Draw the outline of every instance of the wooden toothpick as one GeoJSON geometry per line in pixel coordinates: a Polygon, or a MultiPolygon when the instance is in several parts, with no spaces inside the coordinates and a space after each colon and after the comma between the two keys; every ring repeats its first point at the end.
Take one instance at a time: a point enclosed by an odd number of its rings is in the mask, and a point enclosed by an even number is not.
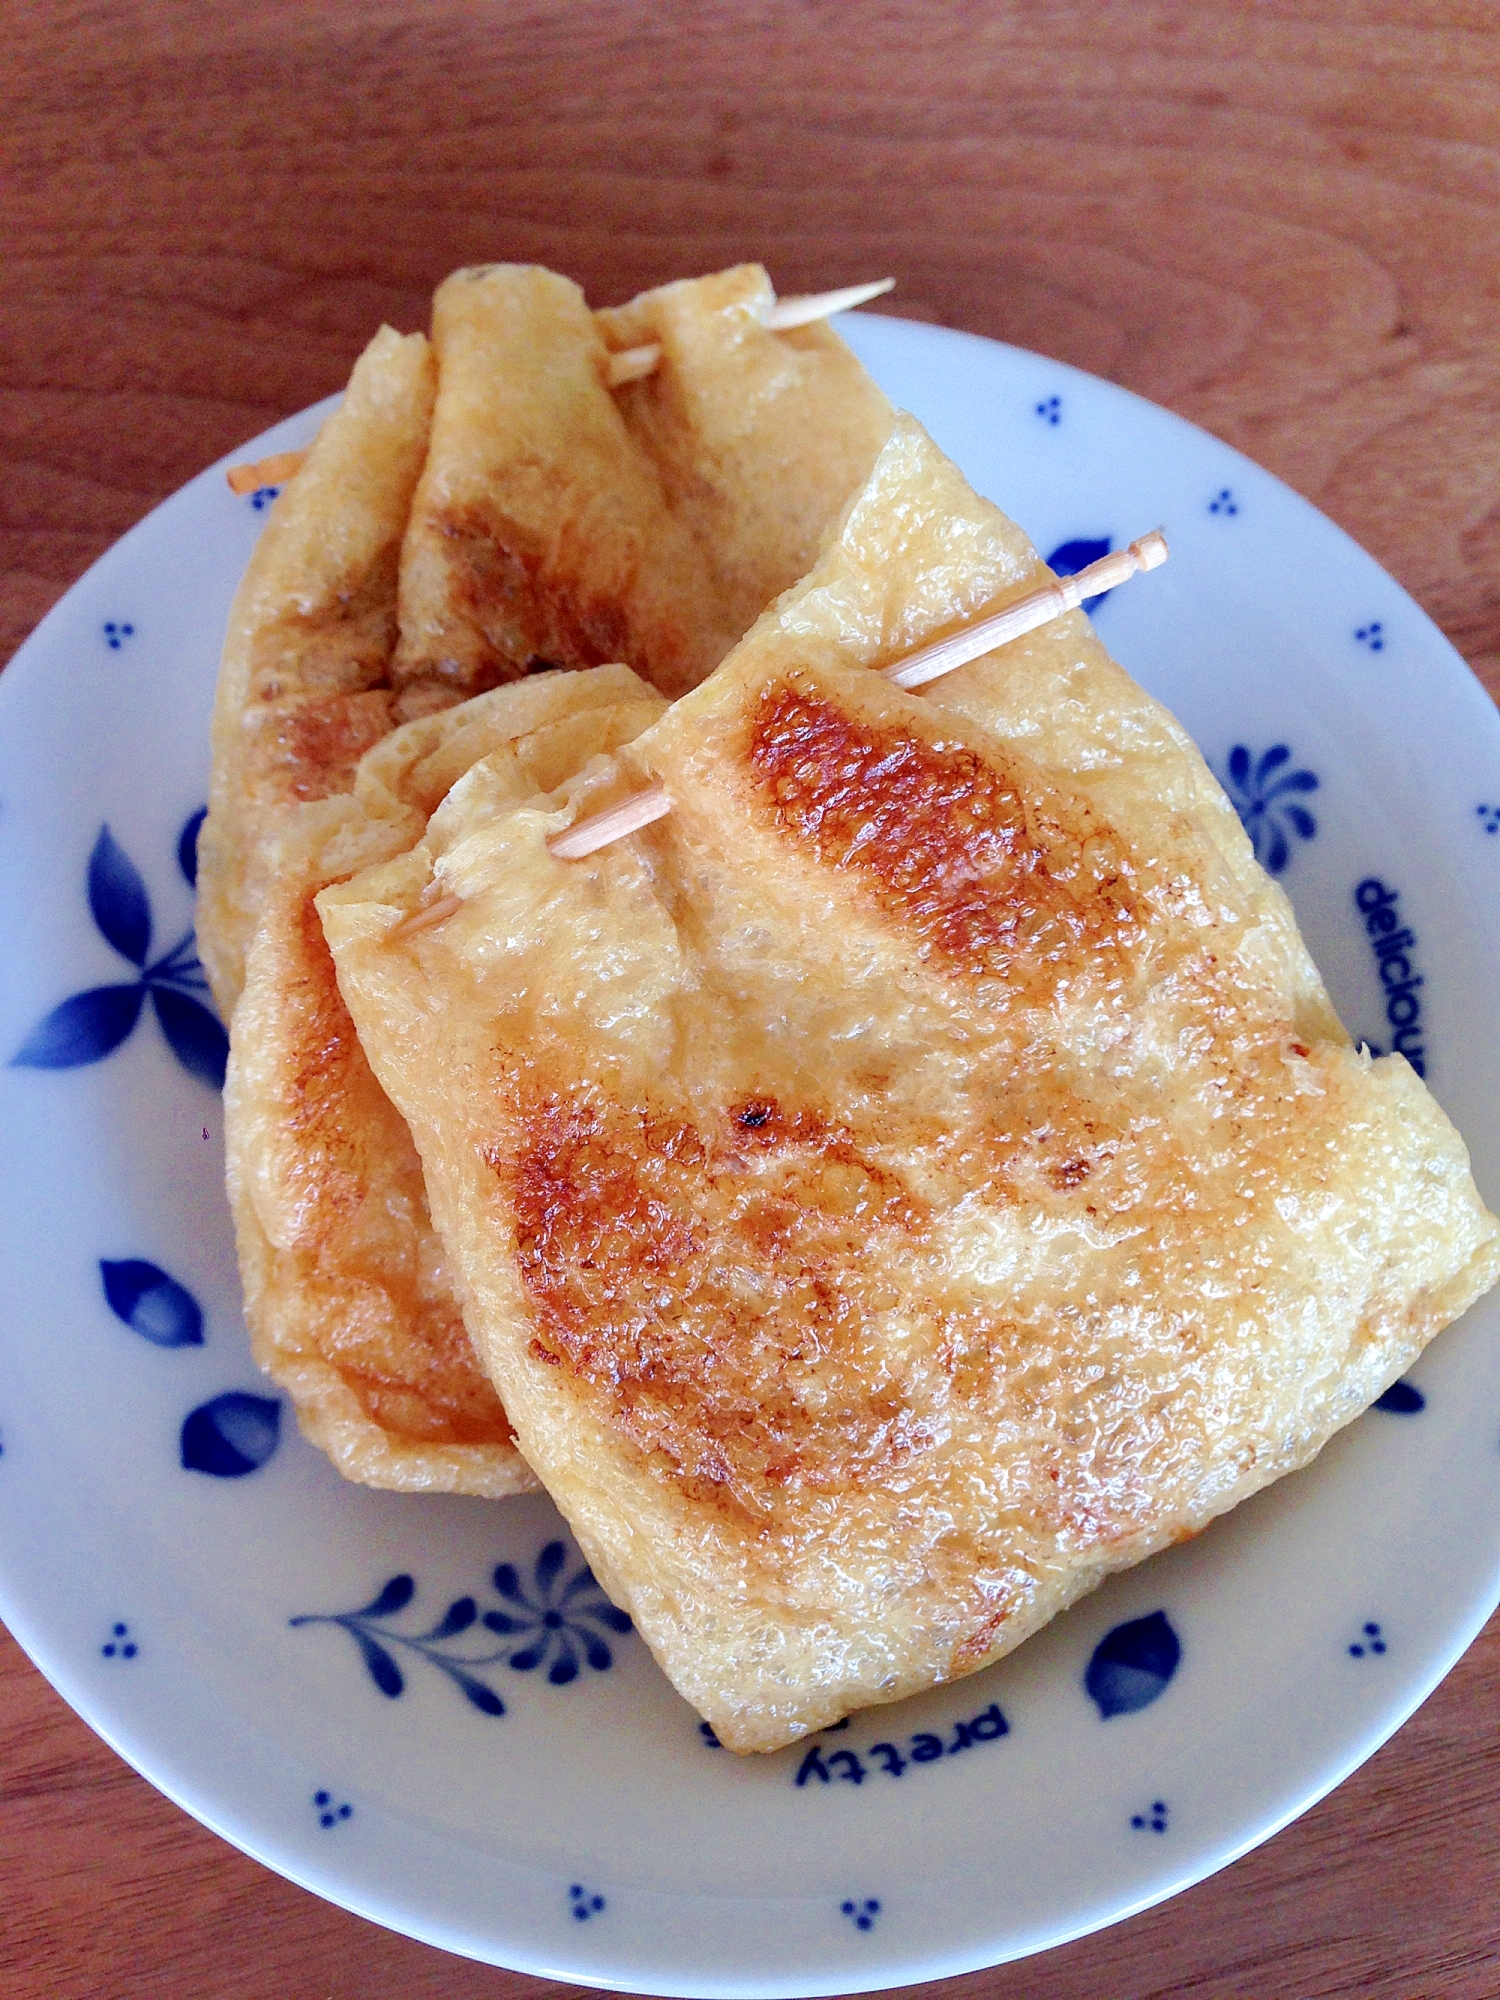
{"type": "MultiPolygon", "coordinates": [[[[1020,637],[1081,604],[1083,599],[1118,586],[1134,575],[1160,566],[1169,556],[1165,536],[1158,530],[1143,536],[1123,550],[1110,553],[1073,576],[1057,580],[971,626],[935,642],[880,670],[886,679],[904,689],[916,688],[1020,637]]],[[[577,860],[665,816],[671,810],[672,800],[660,786],[652,786],[547,838],[548,851],[559,860],[577,860]]]]}
{"type": "MultiPolygon", "coordinates": [[[[763,322],[767,329],[776,332],[788,331],[849,310],[892,290],[896,282],[892,277],[819,294],[789,296],[777,301],[763,322]]],[[[657,370],[664,351],[658,342],[617,351],[609,356],[605,367],[608,386],[615,388],[643,379],[657,370]]]]}
{"type": "Polygon", "coordinates": [[[267,486],[279,485],[292,476],[301,466],[307,454],[302,450],[274,454],[260,461],[243,463],[229,468],[226,474],[227,482],[234,493],[241,496],[249,494],[267,486]]]}

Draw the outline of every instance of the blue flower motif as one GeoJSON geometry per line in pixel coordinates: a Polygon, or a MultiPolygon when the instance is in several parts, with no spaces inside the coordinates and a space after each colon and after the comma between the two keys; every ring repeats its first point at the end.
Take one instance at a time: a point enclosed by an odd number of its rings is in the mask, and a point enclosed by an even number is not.
{"type": "Polygon", "coordinates": [[[351,1612],[336,1614],[304,1614],[288,1621],[293,1628],[317,1624],[335,1624],[354,1638],[372,1680],[381,1693],[393,1701],[403,1694],[406,1680],[391,1650],[399,1647],[417,1655],[445,1674],[480,1712],[493,1717],[505,1715],[505,1704],[487,1683],[469,1670],[494,1663],[503,1656],[497,1650],[475,1655],[446,1651],[450,1641],[472,1630],[478,1618],[478,1606],[471,1595],[452,1601],[441,1618],[425,1632],[404,1633],[392,1628],[387,1621],[405,1610],[416,1594],[415,1581],[408,1573],[390,1577],[371,1601],[351,1612]]]}
{"type": "Polygon", "coordinates": [[[1180,1663],[1181,1649],[1179,1638],[1162,1610],[1112,1628],[1094,1649],[1085,1677],[1085,1687],[1104,1719],[1141,1709],[1156,1701],[1173,1677],[1180,1663]]]}
{"type": "Polygon", "coordinates": [[[560,1686],[578,1677],[578,1651],[597,1672],[612,1666],[611,1651],[591,1626],[600,1624],[619,1634],[632,1630],[630,1618],[606,1600],[585,1563],[558,1589],[567,1559],[566,1543],[554,1539],[541,1550],[533,1569],[536,1602],[521,1589],[516,1567],[504,1562],[494,1572],[495,1587],[514,1609],[480,1612],[474,1596],[454,1599],[438,1622],[422,1632],[400,1631],[389,1622],[413,1603],[416,1581],[407,1573],[390,1577],[370,1602],[348,1613],[299,1615],[289,1621],[292,1626],[336,1625],[353,1637],[374,1685],[390,1700],[402,1696],[407,1681],[394,1655],[397,1649],[415,1654],[449,1677],[472,1705],[491,1717],[506,1714],[504,1701],[473,1670],[506,1661],[515,1671],[530,1672],[556,1653],[546,1678],[560,1686]],[[502,1637],[503,1644],[480,1653],[468,1649],[478,1637],[476,1627],[502,1637]],[[464,1649],[455,1650],[453,1641],[464,1640],[464,1649]],[[528,1643],[514,1643],[523,1634],[528,1643]]]}
{"type": "Polygon", "coordinates": [[[1426,1402],[1425,1394],[1403,1378],[1392,1384],[1376,1401],[1373,1407],[1387,1413],[1406,1415],[1416,1415],[1425,1408],[1426,1402]]]}
{"type": "Polygon", "coordinates": [[[514,1565],[501,1563],[493,1573],[494,1587],[515,1609],[486,1612],[483,1622],[490,1631],[506,1636],[529,1635],[527,1643],[509,1653],[509,1664],[515,1671],[530,1672],[552,1658],[546,1677],[554,1686],[570,1683],[579,1672],[579,1653],[595,1671],[607,1671],[612,1663],[611,1650],[593,1626],[602,1626],[620,1635],[631,1630],[631,1619],[605,1597],[587,1565],[582,1563],[569,1581],[561,1581],[566,1562],[566,1544],[559,1540],[549,1542],[537,1557],[533,1573],[534,1598],[522,1588],[514,1565]]]}
{"type": "Polygon", "coordinates": [[[1307,769],[1285,770],[1293,755],[1286,744],[1275,744],[1256,759],[1244,744],[1235,744],[1229,755],[1226,788],[1251,842],[1256,857],[1272,876],[1283,872],[1292,853],[1291,834],[1310,841],[1317,833],[1317,821],[1293,795],[1310,793],[1320,788],[1317,776],[1307,769]]]}
{"type": "Polygon", "coordinates": [[[257,1470],[269,1460],[278,1447],[281,1410],[279,1399],[261,1397],[242,1391],[227,1391],[194,1409],[183,1422],[180,1435],[180,1456],[182,1467],[220,1478],[239,1478],[257,1470]]]}
{"type": "MultiPolygon", "coordinates": [[[[1046,559],[1048,567],[1059,577],[1073,576],[1111,551],[1111,542],[1108,537],[1100,538],[1076,538],[1058,546],[1046,559]]],[[[1098,593],[1083,600],[1082,609],[1089,615],[1109,592],[1098,593]]]]}
{"type": "MultiPolygon", "coordinates": [[[[12,1066],[62,1070],[96,1063],[111,1054],[135,1029],[148,993],[169,1046],[184,1068],[214,1089],[222,1088],[228,1051],[227,1035],[216,1017],[197,995],[208,996],[207,982],[195,950],[192,928],[163,956],[149,962],[152,927],[150,900],[139,872],[105,825],[96,839],[87,868],[87,894],[95,924],[109,945],[140,971],[137,980],[89,989],[69,997],[42,1019],[12,1059],[12,1066]]],[[[190,882],[196,870],[196,841],[201,812],[184,825],[178,844],[179,863],[190,882]]]]}
{"type": "Polygon", "coordinates": [[[203,1344],[203,1312],[190,1292],[158,1267],[145,1260],[132,1259],[113,1261],[100,1259],[99,1267],[107,1302],[117,1317],[148,1341],[164,1348],[203,1344]]]}

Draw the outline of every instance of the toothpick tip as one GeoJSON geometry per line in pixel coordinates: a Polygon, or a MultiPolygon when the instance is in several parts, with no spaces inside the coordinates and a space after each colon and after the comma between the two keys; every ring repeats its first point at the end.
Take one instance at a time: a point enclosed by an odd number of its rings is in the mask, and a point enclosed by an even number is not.
{"type": "Polygon", "coordinates": [[[1168,559],[1169,549],[1163,530],[1157,529],[1130,544],[1130,551],[1136,558],[1142,571],[1150,571],[1160,566],[1168,559]]]}

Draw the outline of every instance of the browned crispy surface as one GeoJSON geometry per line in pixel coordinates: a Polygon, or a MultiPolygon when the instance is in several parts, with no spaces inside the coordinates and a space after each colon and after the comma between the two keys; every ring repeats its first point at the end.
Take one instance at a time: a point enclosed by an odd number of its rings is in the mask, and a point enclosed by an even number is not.
{"type": "MultiPolygon", "coordinates": [[[[275,507],[234,607],[216,707],[211,811],[204,832],[200,934],[236,1052],[227,1133],[250,1321],[260,1358],[293,1392],[304,1424],[349,1475],[387,1484],[502,1492],[528,1480],[497,1397],[469,1352],[409,1138],[365,1065],[305,909],[326,882],[415,842],[430,809],[469,762],[497,748],[501,710],[447,727],[441,714],[465,698],[556,664],[579,670],[631,658],[664,686],[689,685],[804,563],[805,553],[866,470],[890,420],[885,400],[836,337],[820,328],[787,344],[758,323],[771,295],[763,273],[745,270],[671,287],[623,309],[650,323],[659,308],[674,331],[662,383],[631,405],[645,421],[632,424],[603,382],[604,340],[576,285],[532,267],[497,267],[452,278],[434,299],[434,347],[383,331],[357,366],[346,397],[275,507]],[[359,763],[405,717],[432,722],[357,796],[359,763]],[[249,952],[254,994],[239,1006],[249,952]]],[[[573,699],[553,692],[518,708],[535,722],[573,699]]],[[[583,735],[579,757],[618,739],[583,735]]],[[[512,763],[534,785],[538,754],[512,763]]]]}
{"type": "Polygon", "coordinates": [[[407,1128],[370,1071],[345,1007],[312,899],[328,881],[410,847],[453,778],[480,755],[494,757],[493,781],[519,798],[618,744],[653,718],[661,705],[626,669],[535,679],[420,720],[392,734],[359,766],[354,793],[304,810],[284,838],[248,960],[246,985],[237,1008],[226,1099],[228,1168],[255,1352],[274,1377],[292,1390],[302,1426],[348,1476],[386,1487],[499,1495],[533,1485],[503,1407],[473,1351],[441,1243],[431,1225],[421,1167],[407,1128]]]}
{"type": "Polygon", "coordinates": [[[557,799],[497,812],[480,765],[449,794],[418,849],[320,896],[319,908],[365,1048],[417,1137],[437,1218],[519,1439],[595,1565],[675,1681],[733,1749],[760,1749],[995,1659],[1105,1576],[1173,1543],[1312,1456],[1500,1272],[1500,1230],[1477,1199],[1462,1142],[1402,1057],[1373,1062],[1350,1046],[1291,919],[1201,758],[1073,617],[962,671],[938,698],[902,695],[868,668],[1037,580],[1036,555],[905,419],[816,570],[763,618],[720,672],[565,797],[581,813],[651,778],[674,802],[664,821],[575,865],[547,854],[557,799]],[[436,895],[460,905],[437,930],[393,940],[392,922],[436,895]]]}
{"type": "Polygon", "coordinates": [[[808,568],[822,535],[867,472],[891,425],[890,406],[837,336],[824,326],[776,335],[762,324],[774,298],[765,272],[752,265],[662,288],[615,310],[591,314],[577,285],[538,267],[495,264],[453,274],[434,297],[433,336],[440,369],[433,438],[402,553],[400,640],[392,673],[403,717],[551,665],[578,668],[620,659],[669,695],[697,684],[769,602],[808,568]],[[604,376],[609,351],[650,342],[663,347],[663,363],[651,378],[613,391],[604,376]]]}
{"type": "Polygon", "coordinates": [[[275,503],[231,609],[213,716],[209,813],[199,840],[198,942],[223,1017],[229,1021],[243,981],[245,957],[270,876],[275,845],[298,804],[349,789],[359,757],[394,725],[388,670],[396,633],[396,586],[401,541],[426,448],[435,382],[431,352],[423,335],[402,338],[384,327],[356,363],[342,406],[327,420],[301,468],[275,503]]]}

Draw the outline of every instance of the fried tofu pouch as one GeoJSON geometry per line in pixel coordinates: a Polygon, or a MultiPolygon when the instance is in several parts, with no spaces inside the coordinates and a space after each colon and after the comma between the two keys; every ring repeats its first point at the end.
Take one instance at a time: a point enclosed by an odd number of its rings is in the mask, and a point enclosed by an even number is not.
{"type": "Polygon", "coordinates": [[[350,790],[358,759],[396,725],[388,672],[396,635],[398,566],[413,496],[425,458],[437,379],[431,347],[422,334],[403,337],[383,326],[358,359],[340,407],[326,420],[303,464],[275,503],[232,604],[212,716],[209,812],[199,837],[197,942],[222,1015],[229,1021],[244,978],[244,958],[259,915],[275,844],[298,805],[350,790]]]}
{"type": "Polygon", "coordinates": [[[535,1487],[498,1396],[477,1360],[429,1214],[421,1167],[407,1128],[369,1070],[341,999],[312,899],[327,882],[409,850],[455,779],[485,756],[495,797],[520,801],[559,782],[648,726],[666,704],[623,666],[575,674],[556,673],[497,690],[400,728],[361,760],[352,793],[303,808],[280,846],[247,962],[226,1080],[226,1172],[255,1359],[292,1395],[302,1429],[347,1477],[403,1491],[449,1491],[495,1497],[535,1487]]]}
{"type": "MultiPolygon", "coordinates": [[[[450,280],[434,302],[435,347],[382,330],[355,368],[346,397],[273,510],[233,607],[215,709],[210,813],[201,840],[199,936],[233,1045],[227,1119],[228,1168],[254,1349],[293,1396],[303,1426],[348,1476],[379,1485],[500,1494],[530,1482],[498,1398],[466,1346],[409,1136],[373,1080],[341,1005],[309,898],[331,878],[412,844],[446,785],[511,726],[504,702],[443,734],[442,756],[421,735],[393,746],[389,769],[382,740],[404,716],[425,717],[543,665],[532,639],[578,628],[621,647],[545,640],[559,662],[581,669],[623,650],[661,684],[681,682],[683,620],[717,635],[691,657],[706,669],[774,594],[806,567],[819,537],[864,476],[892,421],[889,405],[847,349],[827,328],[775,336],[759,322],[772,297],[763,271],[735,271],[666,288],[622,309],[620,339],[655,328],[665,349],[659,380],[624,392],[632,429],[604,382],[605,331],[620,315],[590,315],[575,285],[527,266],[450,280]],[[433,661],[425,640],[461,630],[497,598],[475,584],[488,576],[507,605],[515,563],[538,555],[505,642],[433,661]],[[434,792],[414,771],[429,752],[446,776],[434,792]],[[782,511],[762,525],[756,510],[774,490],[782,511]],[[377,764],[355,784],[357,760],[375,744],[377,764]],[[443,506],[464,495],[463,533],[443,506]]],[[[564,711],[606,696],[549,691],[549,785],[563,777],[564,711]]],[[[579,723],[579,760],[619,739],[604,722],[579,723]]],[[[647,698],[628,672],[608,700],[647,698]]]]}
{"type": "Polygon", "coordinates": [[[650,291],[623,308],[591,313],[578,286],[537,266],[496,265],[455,272],[434,295],[433,334],[441,378],[430,448],[402,554],[401,635],[392,674],[403,716],[551,664],[574,668],[622,660],[671,697],[695,685],[719,662],[771,600],[807,572],[825,532],[867,476],[894,420],[891,406],[844,343],[824,324],[777,334],[763,324],[776,296],[760,266],[746,266],[650,291]],[[612,391],[605,380],[609,353],[655,342],[664,356],[650,377],[612,391]]]}
{"type": "Polygon", "coordinates": [[[984,1667],[1086,1591],[1308,1461],[1497,1277],[1500,1231],[1477,1197],[1462,1141],[1402,1057],[1372,1062],[1341,1029],[1281,892],[1262,872],[1215,781],[1174,720],[1130,681],[1076,613],[912,696],[869,670],[1044,577],[1029,543],[905,419],[816,568],[766,614],[719,672],[607,765],[519,809],[496,800],[483,762],[456,786],[411,854],[324,891],[317,901],[346,998],[375,1071],[411,1126],[473,1329],[530,1461],[676,1686],[736,1751],[769,1751],[844,1715],[984,1667]],[[546,835],[651,780],[675,802],[667,819],[576,864],[552,859],[546,835]],[[394,929],[433,895],[463,899],[445,922],[404,937],[394,929]]]}

